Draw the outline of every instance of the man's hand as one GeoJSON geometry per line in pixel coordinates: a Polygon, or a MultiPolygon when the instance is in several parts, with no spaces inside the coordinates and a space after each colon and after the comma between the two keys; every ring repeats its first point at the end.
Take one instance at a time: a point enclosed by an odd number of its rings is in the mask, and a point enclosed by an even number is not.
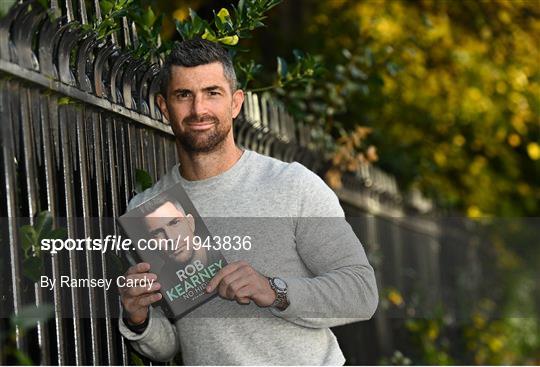
{"type": "MultiPolygon", "coordinates": [[[[158,292],[160,288],[160,284],[155,281],[149,291],[147,287],[123,287],[119,289],[122,304],[126,313],[125,317],[134,325],[139,325],[145,322],[148,316],[149,305],[161,299],[162,295],[158,292]]],[[[147,279],[147,281],[156,280],[158,275],[148,272],[150,269],[150,264],[146,263],[138,263],[128,269],[125,275],[127,279],[147,279]]]]}
{"type": "Polygon", "coordinates": [[[234,300],[240,304],[249,304],[252,299],[259,307],[267,307],[272,305],[276,297],[274,290],[271,287],[267,278],[259,273],[245,261],[238,261],[229,264],[220,270],[209,283],[206,290],[209,293],[217,289],[220,296],[225,299],[234,300]]]}

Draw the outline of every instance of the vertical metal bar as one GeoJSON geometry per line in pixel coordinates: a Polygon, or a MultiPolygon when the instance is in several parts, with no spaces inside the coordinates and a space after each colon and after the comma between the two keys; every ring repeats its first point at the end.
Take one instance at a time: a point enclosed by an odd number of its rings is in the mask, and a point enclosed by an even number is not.
{"type": "Polygon", "coordinates": [[[67,22],[71,22],[75,20],[74,12],[73,10],[73,6],[71,0],[64,0],[66,8],[66,12],[67,22]]]}
{"type": "Polygon", "coordinates": [[[131,24],[131,34],[134,48],[137,48],[139,44],[138,36],[137,31],[136,25],[134,21],[132,21],[131,24]]]}
{"type": "Polygon", "coordinates": [[[394,269],[392,269],[393,279],[395,286],[401,291],[403,288],[403,231],[401,225],[401,218],[394,218],[390,221],[391,229],[391,239],[393,255],[395,261],[394,265],[394,269]]]}
{"type": "MultiPolygon", "coordinates": [[[[88,155],[86,143],[86,132],[83,111],[79,109],[76,113],[76,123],[79,169],[81,185],[81,197],[84,225],[84,238],[92,237],[91,224],[90,193],[88,171],[88,155]]],[[[99,349],[97,339],[98,335],[96,310],[97,306],[96,302],[97,294],[95,287],[89,287],[89,306],[90,338],[91,353],[93,366],[99,364],[99,349]]],[[[89,279],[95,279],[93,251],[85,250],[86,265],[89,279]]]]}
{"type": "MultiPolygon", "coordinates": [[[[59,157],[54,153],[54,148],[60,145],[59,135],[55,133],[59,122],[58,105],[58,100],[54,97],[46,96],[42,102],[43,107],[48,109],[48,114],[43,113],[42,116],[44,117],[42,126],[44,153],[44,160],[46,171],[46,184],[48,208],[53,217],[53,224],[55,224],[58,213],[56,192],[57,194],[57,186],[55,182],[55,175],[57,164],[55,157],[59,157]]],[[[64,321],[62,313],[62,301],[60,287],[54,287],[53,291],[55,322],[55,329],[58,365],[65,365],[66,361],[66,351],[64,345],[66,341],[64,334],[64,321]]],[[[60,266],[58,256],[51,256],[53,279],[60,279],[60,266]]]]}
{"type": "MultiPolygon", "coordinates": [[[[122,207],[126,207],[129,199],[130,191],[128,181],[127,156],[124,141],[124,129],[126,124],[126,120],[116,120],[115,118],[113,127],[114,129],[116,139],[115,144],[115,152],[117,156],[116,160],[117,164],[117,176],[123,178],[123,190],[124,195],[119,194],[119,201],[120,197],[124,204],[121,207],[120,200],[118,203],[118,211],[122,207]]],[[[125,366],[128,362],[128,349],[122,337],[121,339],[122,362],[125,366]]],[[[117,251],[117,255],[121,257],[123,254],[119,251],[117,251]]],[[[119,309],[121,306],[119,296],[118,299],[119,309]]]]}
{"type": "Polygon", "coordinates": [[[95,16],[97,21],[100,22],[102,21],[102,17],[100,5],[99,0],[94,0],[93,2],[94,6],[95,16]]]}
{"type": "MultiPolygon", "coordinates": [[[[5,174],[6,198],[8,222],[8,233],[7,240],[9,244],[9,249],[11,269],[11,280],[13,303],[13,310],[15,314],[19,313],[22,306],[21,291],[19,287],[20,279],[19,245],[17,235],[17,219],[18,215],[17,210],[17,201],[16,194],[17,190],[16,167],[17,163],[14,139],[14,132],[18,130],[16,116],[18,113],[17,109],[13,108],[13,99],[18,99],[18,83],[8,81],[4,83],[6,87],[2,92],[2,101],[0,104],[0,110],[5,118],[1,125],[3,139],[2,144],[5,174]]],[[[15,330],[15,340],[17,349],[24,350],[25,346],[20,328],[16,325],[15,330]]]]}
{"type": "Polygon", "coordinates": [[[88,23],[88,19],[85,0],[79,0],[78,3],[79,7],[79,11],[80,19],[81,24],[86,24],[88,23]]]}
{"type": "MultiPolygon", "coordinates": [[[[164,61],[162,56],[161,55],[157,57],[158,59],[157,61],[160,67],[162,67],[164,61]]],[[[157,42],[158,49],[162,44],[161,37],[158,33],[157,42]]]]}
{"type": "Polygon", "coordinates": [[[159,173],[160,177],[161,177],[168,171],[171,166],[172,168],[172,164],[170,164],[169,159],[167,152],[167,140],[166,138],[162,138],[159,142],[161,159],[160,158],[161,166],[159,173]]]}
{"type": "MultiPolygon", "coordinates": [[[[39,185],[37,181],[38,175],[35,157],[36,157],[36,150],[40,148],[36,144],[36,140],[34,134],[34,126],[39,124],[40,121],[39,98],[37,89],[26,89],[24,98],[21,99],[21,110],[26,112],[21,114],[23,126],[23,141],[25,157],[26,182],[27,186],[30,223],[34,224],[34,216],[39,211],[40,194],[38,189],[39,185]],[[30,110],[30,105],[33,110],[32,114],[30,110]]],[[[48,351],[49,347],[49,334],[44,321],[40,320],[37,324],[38,339],[38,343],[40,347],[40,363],[45,364],[49,364],[50,360],[48,351]]],[[[43,304],[43,289],[35,282],[34,289],[36,306],[43,304]]]]}
{"type": "Polygon", "coordinates": [[[259,99],[258,95],[256,93],[252,93],[252,106],[253,118],[255,122],[255,127],[260,127],[262,126],[259,99]]]}
{"type": "Polygon", "coordinates": [[[139,168],[142,169],[146,169],[147,165],[146,161],[146,157],[144,153],[145,152],[144,135],[144,129],[140,128],[136,128],[137,138],[137,152],[139,157],[141,158],[139,164],[140,162],[139,168]]]}
{"type": "Polygon", "coordinates": [[[123,176],[124,196],[123,200],[126,206],[126,208],[130,198],[130,191],[131,183],[129,179],[129,176],[132,171],[130,170],[129,165],[130,157],[127,149],[126,140],[126,136],[128,128],[129,122],[125,121],[127,122],[119,125],[120,133],[120,143],[119,141],[120,149],[119,148],[122,165],[121,166],[120,172],[123,176]]]}
{"type": "MultiPolygon", "coordinates": [[[[95,177],[97,198],[97,207],[99,222],[99,237],[103,239],[106,235],[104,210],[106,205],[105,195],[106,187],[104,175],[106,165],[103,159],[105,152],[105,148],[103,143],[104,127],[101,114],[94,111],[92,114],[95,150],[94,148],[95,160],[95,177]]],[[[105,328],[107,355],[107,365],[113,365],[117,364],[114,359],[114,343],[113,328],[110,309],[108,301],[109,298],[107,289],[103,288],[103,292],[105,320],[105,328]]],[[[100,258],[102,265],[103,273],[103,277],[106,277],[106,258],[104,253],[100,252],[100,258]]]]}
{"type": "MultiPolygon", "coordinates": [[[[68,125],[73,121],[72,111],[73,106],[67,105],[59,111],[60,121],[61,147],[62,151],[65,198],[66,204],[66,219],[68,235],[71,239],[76,237],[74,218],[76,214],[75,209],[73,180],[74,180],[73,174],[72,149],[70,142],[70,130],[68,125]]],[[[72,303],[73,321],[74,343],[75,361],[78,366],[83,364],[82,334],[80,326],[80,303],[78,289],[73,287],[70,291],[72,303]]],[[[69,271],[72,278],[77,277],[78,267],[77,257],[75,251],[70,251],[68,255],[69,259],[69,271]]]]}
{"type": "Polygon", "coordinates": [[[61,10],[57,0],[50,0],[50,8],[53,12],[54,17],[57,18],[61,16],[61,10]]]}
{"type": "MultiPolygon", "coordinates": [[[[392,347],[392,335],[391,335],[386,317],[382,311],[375,314],[375,322],[377,329],[377,335],[378,343],[383,353],[387,354],[391,352],[392,347]]],[[[377,218],[371,213],[366,214],[367,236],[368,240],[367,244],[370,248],[371,251],[375,252],[379,251],[380,246],[378,242],[378,233],[377,218]]],[[[380,267],[375,265],[374,267],[379,290],[381,286],[380,282],[382,276],[380,267]]]]}
{"type": "Polygon", "coordinates": [[[155,132],[150,132],[151,147],[150,148],[149,153],[151,154],[151,158],[150,156],[153,178],[153,182],[157,182],[159,179],[159,175],[158,170],[159,170],[157,157],[156,152],[158,150],[159,138],[155,132]]]}
{"type": "Polygon", "coordinates": [[[122,31],[124,42],[124,46],[125,48],[129,48],[131,45],[130,33],[130,29],[127,18],[128,17],[122,17],[122,31]]]}
{"type": "MultiPolygon", "coordinates": [[[[115,147],[113,138],[116,123],[115,119],[111,119],[108,121],[106,130],[107,132],[107,138],[109,166],[110,184],[111,193],[112,215],[113,218],[117,218],[119,215],[118,187],[116,178],[116,174],[117,162],[115,159],[115,147]]],[[[126,364],[128,357],[127,352],[127,348],[122,338],[121,344],[122,358],[122,363],[126,364]]],[[[115,225],[114,234],[118,235],[117,231],[117,227],[115,225]]],[[[119,297],[118,299],[118,307],[121,307],[119,297]]]]}
{"type": "MultiPolygon", "coordinates": [[[[118,211],[118,195],[117,182],[115,173],[116,165],[114,150],[113,134],[114,128],[113,124],[114,124],[113,118],[105,118],[105,124],[104,129],[107,147],[107,152],[108,166],[109,186],[111,201],[109,202],[111,211],[112,218],[117,218],[119,214],[118,211]]],[[[116,234],[116,227],[114,230],[114,234],[116,234]]]]}

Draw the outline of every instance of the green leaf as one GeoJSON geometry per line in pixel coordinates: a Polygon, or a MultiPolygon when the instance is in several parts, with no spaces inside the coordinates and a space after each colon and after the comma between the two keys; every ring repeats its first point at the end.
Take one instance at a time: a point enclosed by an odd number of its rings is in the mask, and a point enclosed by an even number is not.
{"type": "Polygon", "coordinates": [[[47,234],[51,231],[52,227],[52,216],[50,212],[48,211],[43,211],[38,214],[35,226],[35,229],[37,236],[38,241],[43,238],[43,236],[47,234]]]}
{"type": "Polygon", "coordinates": [[[145,13],[144,14],[143,19],[144,25],[146,25],[148,27],[152,27],[156,19],[156,17],[151,7],[149,5],[145,13]]]}
{"type": "Polygon", "coordinates": [[[67,105],[73,103],[72,99],[69,97],[62,97],[58,99],[58,105],[67,105]]]}
{"type": "Polygon", "coordinates": [[[136,169],[135,176],[136,186],[135,190],[138,194],[139,193],[151,187],[153,183],[152,179],[148,172],[144,170],[140,169],[136,169]]]}
{"type": "Polygon", "coordinates": [[[24,365],[31,366],[37,364],[32,361],[32,360],[26,353],[19,349],[15,349],[13,352],[19,365],[24,365]]]}
{"type": "Polygon", "coordinates": [[[132,364],[136,366],[144,366],[144,364],[142,360],[136,352],[132,351],[131,351],[130,355],[132,364]]]}
{"type": "Polygon", "coordinates": [[[40,278],[43,273],[43,266],[41,257],[36,257],[32,256],[25,259],[22,265],[23,275],[25,276],[33,282],[37,282],[40,278]]]}
{"type": "Polygon", "coordinates": [[[237,7],[239,16],[241,19],[244,12],[245,0],[239,0],[237,7]]]}
{"type": "Polygon", "coordinates": [[[25,254],[37,244],[37,240],[38,238],[35,230],[32,226],[28,225],[24,225],[19,228],[19,232],[21,239],[21,246],[25,254]]]}
{"type": "Polygon", "coordinates": [[[43,8],[48,10],[49,8],[48,0],[38,0],[38,2],[43,8]]]}
{"type": "Polygon", "coordinates": [[[67,233],[67,229],[65,228],[56,228],[47,234],[47,236],[43,238],[52,239],[66,239],[68,234],[67,233]]]}
{"type": "Polygon", "coordinates": [[[301,50],[295,49],[293,49],[293,54],[296,60],[299,61],[303,59],[305,55],[304,54],[301,50]]]}
{"type": "Polygon", "coordinates": [[[101,0],[100,2],[100,6],[103,12],[104,13],[108,13],[113,9],[114,5],[115,4],[111,1],[105,0],[101,0]]]}
{"type": "Polygon", "coordinates": [[[197,14],[193,9],[189,8],[189,14],[192,21],[195,22],[199,19],[200,19],[200,18],[197,14]]]}
{"type": "Polygon", "coordinates": [[[37,322],[42,321],[46,321],[53,317],[54,313],[54,309],[53,305],[49,304],[42,304],[38,306],[34,305],[28,305],[24,306],[17,314],[11,317],[11,324],[20,328],[25,331],[29,330],[36,327],[37,322]]]}
{"type": "Polygon", "coordinates": [[[277,71],[279,79],[285,79],[287,74],[287,62],[283,58],[278,56],[277,59],[277,71]]]}

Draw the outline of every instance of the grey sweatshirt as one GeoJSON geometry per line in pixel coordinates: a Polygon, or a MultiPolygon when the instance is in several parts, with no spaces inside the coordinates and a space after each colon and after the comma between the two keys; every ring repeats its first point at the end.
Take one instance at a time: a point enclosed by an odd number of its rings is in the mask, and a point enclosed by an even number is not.
{"type": "Polygon", "coordinates": [[[288,285],[289,305],[283,312],[271,307],[262,308],[253,304],[243,305],[216,297],[173,324],[158,307],[150,307],[149,325],[141,335],[130,331],[120,318],[120,331],[136,350],[155,361],[169,361],[181,349],[184,363],[192,365],[341,365],[346,361],[330,327],[371,318],[377,308],[378,294],[373,270],[368,261],[362,246],[344,217],[344,213],[335,194],[316,174],[297,162],[287,163],[245,149],[240,159],[229,169],[220,175],[197,181],[188,181],[181,177],[178,164],[152,187],[132,199],[127,209],[131,209],[177,183],[181,183],[213,235],[222,236],[251,236],[252,248],[248,251],[223,251],[226,261],[245,260],[262,275],[282,278],[288,285]]]}

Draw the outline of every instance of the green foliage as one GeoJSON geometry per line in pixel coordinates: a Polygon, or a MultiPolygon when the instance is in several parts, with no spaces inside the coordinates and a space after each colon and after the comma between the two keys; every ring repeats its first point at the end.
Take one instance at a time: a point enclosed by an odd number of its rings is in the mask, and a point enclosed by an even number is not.
{"type": "MultiPolygon", "coordinates": [[[[1,2],[0,3],[0,17],[3,17],[8,12],[10,8],[16,1],[17,0],[5,0],[1,2]]],[[[45,0],[40,0],[40,2],[43,1],[45,0]]]]}
{"type": "Polygon", "coordinates": [[[378,363],[381,365],[389,365],[404,366],[411,365],[411,361],[410,358],[406,357],[401,351],[397,350],[396,350],[390,358],[382,358],[380,362],[378,363]]]}
{"type": "Polygon", "coordinates": [[[265,14],[271,9],[280,3],[282,0],[240,0],[237,6],[232,6],[232,16],[226,8],[221,8],[218,13],[213,12],[213,19],[209,21],[204,20],[192,9],[189,10],[189,18],[183,21],[176,21],[176,28],[182,39],[186,40],[198,37],[223,44],[226,47],[236,49],[240,38],[250,38],[253,30],[264,26],[263,20],[266,18],[265,14]]]}
{"type": "Polygon", "coordinates": [[[19,228],[19,232],[21,243],[21,247],[23,251],[23,262],[22,267],[23,275],[33,282],[37,282],[43,271],[43,258],[40,244],[43,239],[64,239],[68,236],[65,228],[57,228],[53,229],[51,212],[45,211],[41,211],[36,217],[34,225],[24,225],[19,228]]]}
{"type": "Polygon", "coordinates": [[[140,193],[149,188],[153,185],[153,181],[149,173],[146,171],[142,169],[136,169],[135,172],[135,191],[136,193],[140,193]]]}
{"type": "Polygon", "coordinates": [[[41,304],[40,306],[32,305],[28,305],[23,307],[16,315],[12,316],[10,320],[12,326],[17,326],[21,330],[25,332],[30,330],[34,328],[38,322],[42,322],[46,321],[52,317],[54,312],[54,307],[50,304],[41,304]]]}
{"type": "Polygon", "coordinates": [[[10,317],[10,326],[5,334],[0,334],[0,342],[2,346],[0,353],[2,353],[2,359],[12,357],[16,360],[18,365],[36,365],[36,363],[24,352],[16,347],[16,337],[17,329],[23,335],[36,327],[38,322],[45,322],[52,318],[54,314],[54,307],[49,304],[42,304],[38,306],[34,305],[29,305],[23,306],[19,312],[10,317]]]}
{"type": "Polygon", "coordinates": [[[239,87],[244,90],[246,90],[248,85],[251,81],[255,80],[256,78],[261,72],[263,68],[262,64],[257,64],[253,59],[245,63],[237,63],[236,66],[237,72],[236,70],[237,77],[239,80],[239,87]]]}
{"type": "Polygon", "coordinates": [[[427,318],[409,319],[405,322],[405,326],[410,333],[413,342],[418,349],[418,354],[415,359],[416,363],[431,365],[452,365],[457,364],[449,354],[449,341],[442,332],[446,324],[441,314],[427,318]]]}
{"type": "Polygon", "coordinates": [[[127,16],[132,12],[136,12],[137,4],[134,0],[100,0],[99,4],[102,12],[102,20],[94,19],[90,24],[83,25],[83,29],[88,30],[86,31],[92,30],[96,32],[98,39],[103,39],[120,30],[122,26],[122,17],[127,16]]]}

